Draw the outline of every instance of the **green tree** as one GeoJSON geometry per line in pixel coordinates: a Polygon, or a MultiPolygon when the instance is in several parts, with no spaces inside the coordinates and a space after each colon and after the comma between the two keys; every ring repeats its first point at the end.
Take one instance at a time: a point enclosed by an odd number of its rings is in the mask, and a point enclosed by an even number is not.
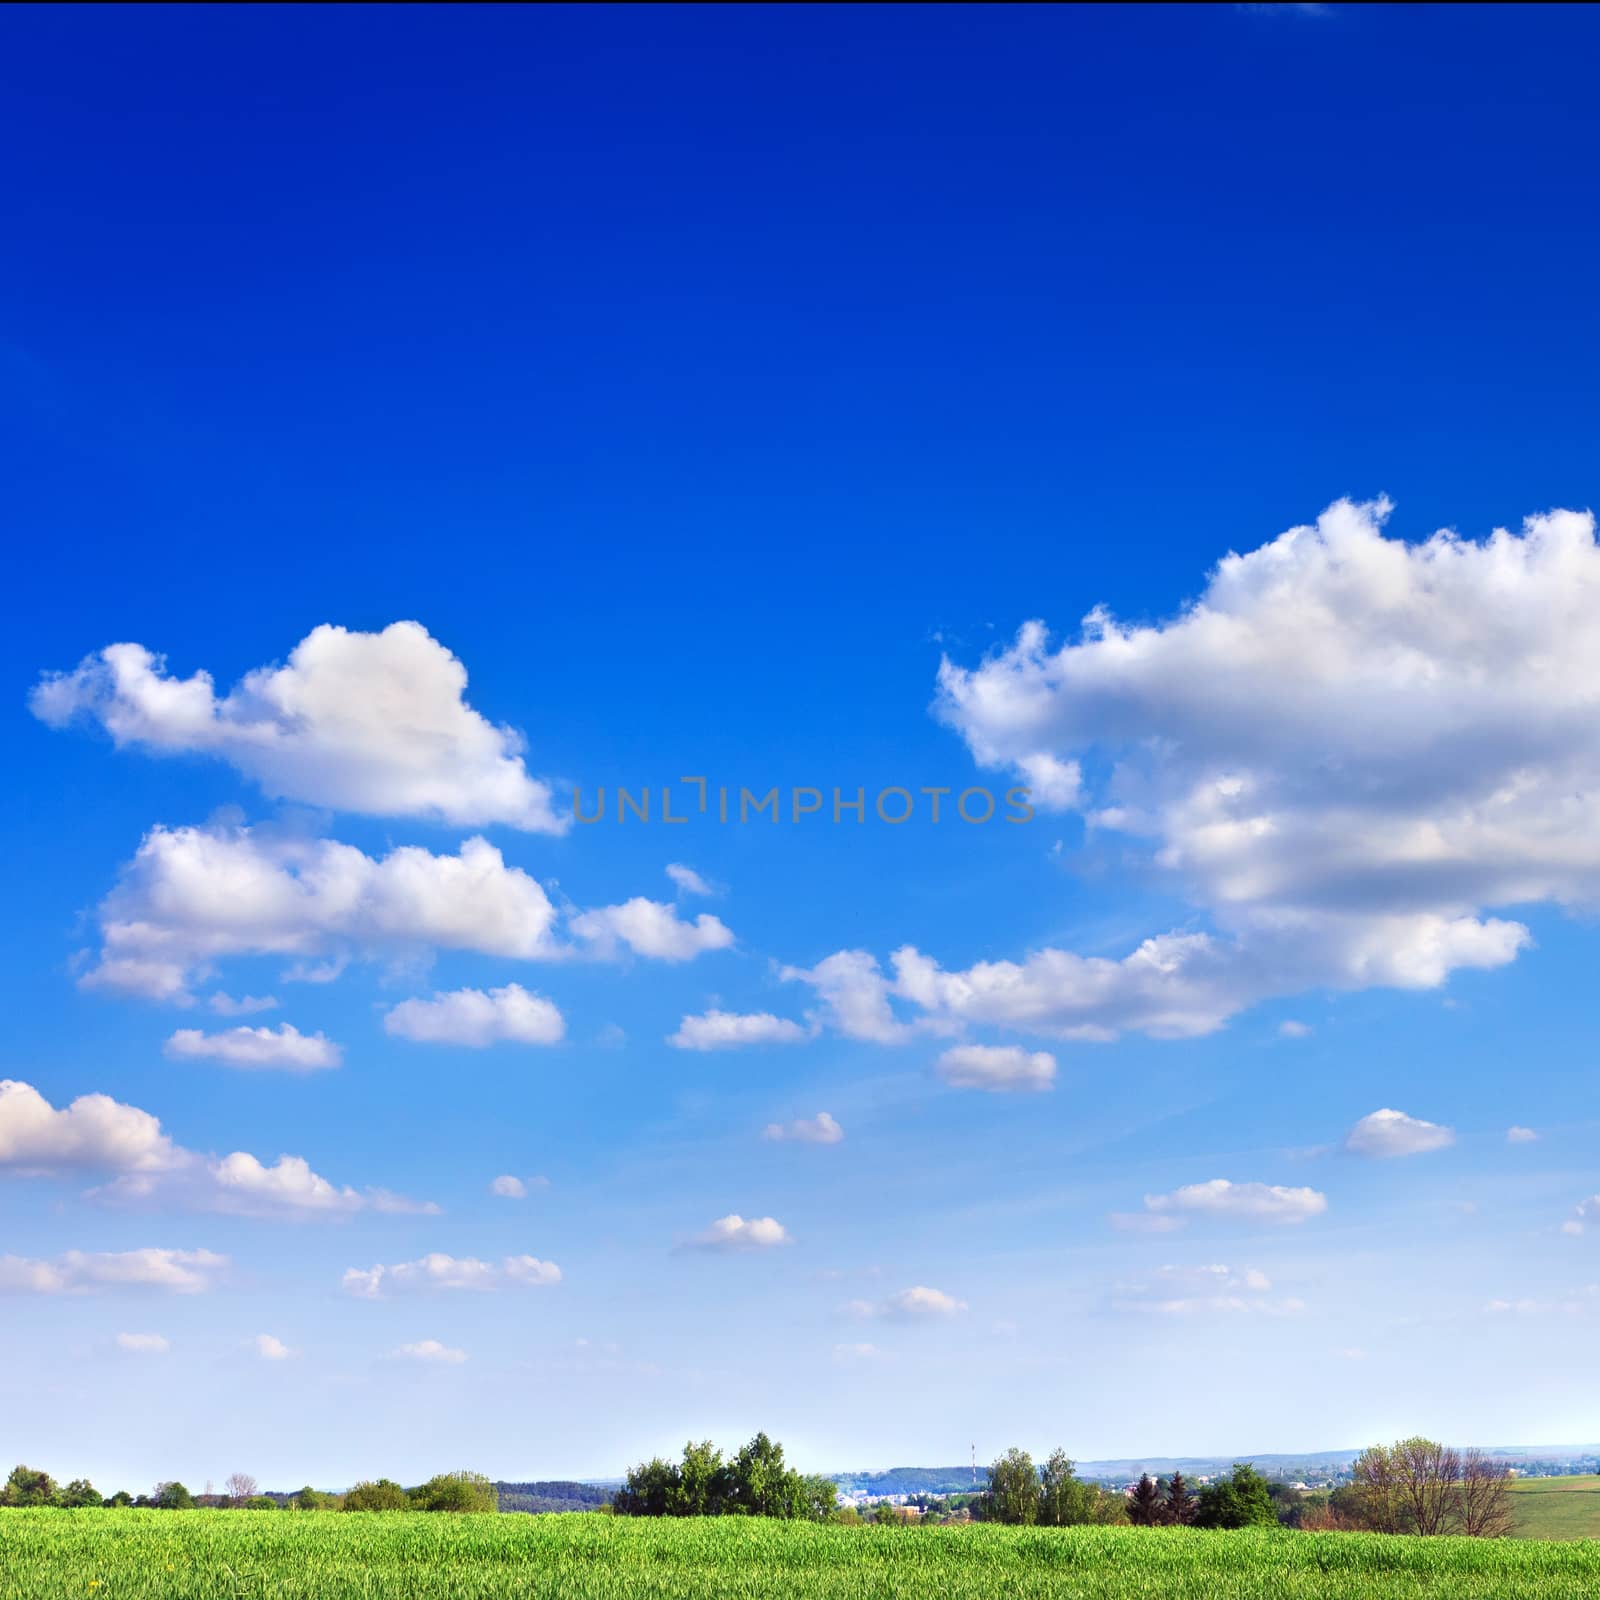
{"type": "Polygon", "coordinates": [[[622,1485],[613,1498],[613,1509],[620,1514],[638,1516],[665,1516],[678,1493],[679,1469],[671,1463],[657,1457],[630,1469],[622,1485]]]}
{"type": "Polygon", "coordinates": [[[54,1505],[57,1499],[58,1487],[47,1472],[18,1464],[12,1471],[0,1495],[0,1505],[21,1508],[54,1505]]]}
{"type": "Polygon", "coordinates": [[[104,1502],[108,1507],[125,1508],[133,1504],[133,1498],[127,1490],[118,1490],[104,1502]]]}
{"type": "Polygon", "coordinates": [[[242,1509],[252,1511],[275,1511],[279,1509],[279,1503],[269,1495],[259,1494],[252,1497],[243,1504],[242,1509]]]}
{"type": "Polygon", "coordinates": [[[338,1496],[315,1489],[309,1484],[304,1486],[292,1496],[289,1503],[290,1509],[308,1512],[338,1510],[338,1496]]]}
{"type": "Polygon", "coordinates": [[[1095,1507],[1100,1496],[1097,1488],[1080,1480],[1076,1475],[1074,1462],[1059,1448],[1051,1454],[1041,1471],[1037,1521],[1044,1526],[1071,1526],[1095,1521],[1095,1507]]]}
{"type": "Polygon", "coordinates": [[[1195,1498],[1181,1472],[1175,1469],[1167,1483],[1165,1493],[1165,1521],[1172,1525],[1186,1526],[1193,1522],[1196,1514],[1195,1498]]]}
{"type": "Polygon", "coordinates": [[[172,1480],[158,1483],[153,1491],[153,1500],[156,1508],[168,1510],[193,1510],[195,1503],[191,1493],[180,1481],[172,1480]]]}
{"type": "Polygon", "coordinates": [[[1299,1527],[1306,1508],[1306,1495],[1293,1485],[1282,1481],[1274,1481],[1269,1484],[1269,1493],[1279,1522],[1285,1526],[1299,1527]]]}
{"type": "Polygon", "coordinates": [[[493,1482],[483,1475],[462,1470],[437,1475],[411,1494],[411,1503],[420,1510],[459,1513],[491,1513],[498,1511],[498,1494],[493,1482]]]}
{"type": "Polygon", "coordinates": [[[1137,1526],[1155,1526],[1165,1521],[1165,1503],[1157,1484],[1146,1472],[1127,1495],[1127,1516],[1130,1523],[1137,1526]]]}
{"type": "Polygon", "coordinates": [[[808,1521],[833,1521],[839,1516],[838,1487],[830,1478],[818,1475],[805,1475],[800,1478],[800,1492],[803,1509],[802,1514],[808,1521]]]}
{"type": "Polygon", "coordinates": [[[1013,1447],[996,1460],[990,1468],[988,1489],[984,1497],[984,1520],[1015,1525],[1033,1525],[1039,1520],[1041,1482],[1028,1453],[1013,1447]]]}
{"type": "Polygon", "coordinates": [[[731,1467],[724,1463],[721,1451],[707,1441],[686,1443],[681,1464],[675,1471],[667,1493],[665,1514],[676,1516],[705,1516],[722,1514],[734,1493],[734,1475],[731,1467]]]}
{"type": "Polygon", "coordinates": [[[785,1467],[782,1447],[761,1431],[735,1454],[730,1467],[732,1502],[731,1509],[737,1513],[793,1519],[802,1514],[799,1475],[785,1467]]]}
{"type": "Polygon", "coordinates": [[[344,1497],[343,1510],[350,1512],[407,1510],[410,1504],[406,1491],[400,1484],[386,1478],[375,1480],[363,1480],[354,1485],[344,1497]]]}
{"type": "Polygon", "coordinates": [[[1201,1489],[1194,1523],[1197,1527],[1228,1529],[1259,1525],[1276,1525],[1277,1519],[1266,1480],[1249,1464],[1236,1462],[1229,1476],[1215,1480],[1201,1489]]]}
{"type": "Polygon", "coordinates": [[[872,1520],[875,1525],[900,1525],[904,1520],[897,1508],[889,1500],[881,1500],[875,1504],[872,1520]]]}
{"type": "Polygon", "coordinates": [[[79,1508],[98,1507],[103,1504],[103,1498],[87,1479],[77,1479],[71,1481],[60,1490],[56,1503],[65,1508],[74,1509],[79,1508]]]}

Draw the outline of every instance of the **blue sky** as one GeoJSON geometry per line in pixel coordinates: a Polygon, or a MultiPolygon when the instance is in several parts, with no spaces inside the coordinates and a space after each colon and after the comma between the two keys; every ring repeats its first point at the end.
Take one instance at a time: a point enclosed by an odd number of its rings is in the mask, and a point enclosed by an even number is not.
{"type": "Polygon", "coordinates": [[[10,1097],[0,1100],[0,1391],[12,1455],[112,1487],[249,1470],[275,1485],[472,1466],[508,1477],[608,1474],[685,1438],[771,1431],[808,1467],[950,1462],[1018,1443],[1088,1455],[1330,1447],[1418,1429],[1481,1444],[1600,1437],[1566,1373],[1596,1314],[1591,987],[1595,866],[1593,430],[1593,13],[1574,8],[1145,8],[10,10],[0,53],[10,246],[0,261],[0,435],[11,551],[1,811],[14,862],[0,923],[10,1097]],[[568,823],[573,790],[678,782],[756,788],[1035,787],[1031,822],[568,823]]]}

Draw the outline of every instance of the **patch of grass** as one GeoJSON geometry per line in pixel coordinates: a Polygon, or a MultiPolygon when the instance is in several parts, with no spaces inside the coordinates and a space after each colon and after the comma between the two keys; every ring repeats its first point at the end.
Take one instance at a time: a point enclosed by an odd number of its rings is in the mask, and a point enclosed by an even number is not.
{"type": "Polygon", "coordinates": [[[1133,1600],[1537,1600],[1592,1600],[1600,1591],[1600,1544],[1405,1538],[1261,1530],[1227,1533],[1132,1528],[838,1527],[739,1519],[652,1521],[583,1514],[547,1516],[102,1511],[0,1511],[0,1596],[5,1600],[387,1600],[990,1600],[1133,1600]]]}
{"type": "Polygon", "coordinates": [[[1600,1474],[1562,1477],[1517,1479],[1512,1482],[1511,1489],[1515,1520],[1513,1536],[1518,1538],[1555,1540],[1600,1539],[1600,1474]]]}

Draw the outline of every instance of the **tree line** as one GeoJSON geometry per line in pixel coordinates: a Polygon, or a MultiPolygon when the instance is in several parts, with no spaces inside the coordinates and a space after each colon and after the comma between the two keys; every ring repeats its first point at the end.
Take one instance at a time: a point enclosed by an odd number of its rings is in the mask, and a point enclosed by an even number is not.
{"type": "Polygon", "coordinates": [[[782,1447],[761,1431],[728,1460],[709,1440],[687,1443],[678,1463],[658,1457],[631,1469],[611,1504],[616,1514],[635,1516],[762,1516],[793,1520],[827,1521],[838,1514],[837,1486],[827,1477],[802,1474],[786,1465],[782,1447]]]}

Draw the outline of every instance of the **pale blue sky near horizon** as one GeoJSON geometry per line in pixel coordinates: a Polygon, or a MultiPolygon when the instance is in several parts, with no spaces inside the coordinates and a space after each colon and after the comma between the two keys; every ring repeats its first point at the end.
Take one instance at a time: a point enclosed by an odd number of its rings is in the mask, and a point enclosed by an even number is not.
{"type": "Polygon", "coordinates": [[[1579,7],[1179,7],[11,9],[0,20],[11,247],[0,261],[0,431],[9,567],[0,815],[15,863],[0,917],[10,1099],[0,1099],[0,1452],[111,1489],[248,1472],[277,1487],[469,1466],[506,1479],[606,1476],[694,1436],[734,1445],[762,1427],[815,1470],[988,1459],[1012,1443],[1089,1458],[1338,1448],[1414,1431],[1502,1444],[1600,1437],[1571,1353],[1600,1315],[1591,1004],[1600,749],[1589,751],[1600,556],[1580,516],[1594,501],[1594,12],[1579,7]],[[1032,821],[555,824],[573,789],[674,783],[687,773],[750,789],[1035,785],[1032,821]],[[165,658],[114,682],[101,650],[123,642],[165,658]]]}

